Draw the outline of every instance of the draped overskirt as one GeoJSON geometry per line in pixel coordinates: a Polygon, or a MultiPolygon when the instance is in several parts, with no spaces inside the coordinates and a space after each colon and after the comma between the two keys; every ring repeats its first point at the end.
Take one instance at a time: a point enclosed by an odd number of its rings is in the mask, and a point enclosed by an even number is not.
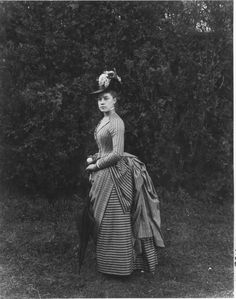
{"type": "Polygon", "coordinates": [[[129,154],[125,153],[123,158],[114,166],[94,172],[91,179],[92,185],[90,192],[90,197],[96,225],[96,251],[98,271],[109,274],[122,275],[129,275],[134,269],[140,269],[154,272],[156,266],[158,262],[157,255],[157,247],[164,247],[164,244],[160,228],[160,221],[159,200],[150,178],[146,170],[145,165],[134,156],[129,154]]]}

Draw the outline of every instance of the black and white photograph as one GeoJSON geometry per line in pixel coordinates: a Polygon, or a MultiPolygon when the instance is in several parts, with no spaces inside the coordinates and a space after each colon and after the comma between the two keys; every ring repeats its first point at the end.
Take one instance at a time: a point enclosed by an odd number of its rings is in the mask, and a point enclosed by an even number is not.
{"type": "Polygon", "coordinates": [[[234,298],[234,158],[233,51],[233,27],[234,6],[233,0],[121,1],[6,1],[0,1],[0,239],[0,299],[85,298],[234,298]]]}

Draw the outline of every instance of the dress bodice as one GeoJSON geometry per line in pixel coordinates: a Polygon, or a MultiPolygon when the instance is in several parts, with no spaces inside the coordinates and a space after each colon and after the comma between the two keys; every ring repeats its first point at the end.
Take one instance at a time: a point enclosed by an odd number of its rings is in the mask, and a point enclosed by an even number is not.
{"type": "Polygon", "coordinates": [[[115,112],[110,115],[107,121],[101,125],[100,122],[95,130],[95,139],[97,143],[99,151],[97,164],[99,168],[105,168],[116,164],[118,160],[120,160],[123,155],[124,151],[124,124],[121,118],[115,112]]]}

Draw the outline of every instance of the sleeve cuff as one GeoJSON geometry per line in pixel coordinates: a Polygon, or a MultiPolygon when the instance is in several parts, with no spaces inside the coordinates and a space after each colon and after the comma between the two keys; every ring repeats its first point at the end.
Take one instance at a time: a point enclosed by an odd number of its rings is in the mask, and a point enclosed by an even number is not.
{"type": "Polygon", "coordinates": [[[100,169],[98,161],[96,162],[96,166],[99,170],[100,169]]]}

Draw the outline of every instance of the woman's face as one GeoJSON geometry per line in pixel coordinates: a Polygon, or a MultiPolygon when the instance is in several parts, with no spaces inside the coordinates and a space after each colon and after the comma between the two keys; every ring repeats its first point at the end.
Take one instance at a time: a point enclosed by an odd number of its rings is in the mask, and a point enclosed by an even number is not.
{"type": "Polygon", "coordinates": [[[110,111],[113,110],[116,102],[116,98],[110,93],[109,92],[101,94],[99,98],[98,99],[98,106],[100,111],[105,113],[110,111]]]}

